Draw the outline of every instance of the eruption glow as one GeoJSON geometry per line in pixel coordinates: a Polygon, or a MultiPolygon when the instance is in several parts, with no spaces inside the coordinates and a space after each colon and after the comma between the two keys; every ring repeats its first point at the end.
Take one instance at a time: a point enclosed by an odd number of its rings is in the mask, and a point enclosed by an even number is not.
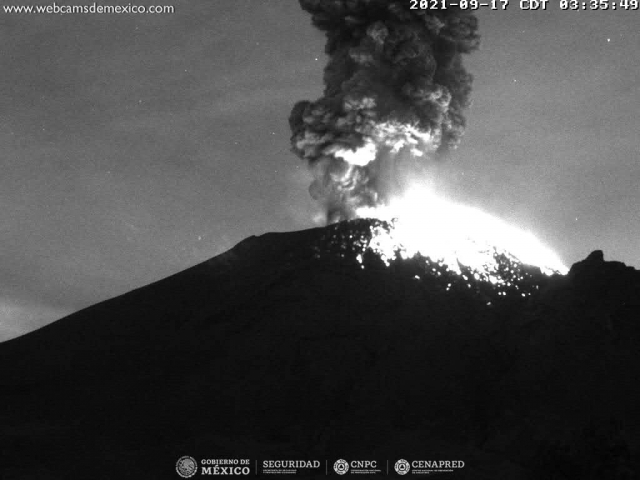
{"type": "Polygon", "coordinates": [[[516,259],[523,264],[539,267],[544,274],[566,273],[568,269],[554,252],[539,241],[533,234],[520,229],[476,208],[449,202],[425,187],[412,187],[405,195],[394,199],[386,206],[359,209],[357,213],[361,218],[376,218],[390,222],[394,227],[388,232],[381,229],[374,231],[368,247],[387,262],[398,254],[403,258],[411,258],[418,254],[445,265],[454,272],[462,274],[461,265],[466,267],[488,281],[496,284],[500,279],[491,273],[496,270],[496,254],[502,254],[516,259]]]}
{"type": "Polygon", "coordinates": [[[454,5],[444,9],[411,9],[405,0],[299,0],[301,7],[311,15],[313,25],[325,33],[328,61],[324,73],[324,92],[317,101],[300,101],[293,107],[289,120],[292,132],[291,143],[293,152],[309,164],[313,177],[309,193],[324,206],[328,223],[361,218],[375,218],[383,221],[357,224],[370,226],[371,230],[331,240],[331,245],[339,245],[342,254],[353,251],[364,269],[366,252],[373,252],[388,265],[395,259],[419,256],[431,259],[430,270],[438,276],[458,275],[471,288],[470,274],[478,282],[488,282],[509,288],[524,277],[524,265],[538,266],[543,273],[567,272],[559,258],[532,235],[477,209],[449,202],[424,187],[406,189],[407,179],[415,184],[425,165],[442,157],[458,145],[465,128],[464,110],[470,105],[472,78],[463,66],[462,57],[479,47],[478,22],[472,12],[454,5]]]}
{"type": "Polygon", "coordinates": [[[324,72],[325,88],[322,97],[315,101],[300,101],[293,108],[289,119],[292,132],[291,143],[293,152],[310,165],[313,177],[310,194],[323,205],[328,222],[358,218],[357,209],[384,205],[397,191],[395,179],[403,157],[426,163],[456,147],[464,131],[465,122],[463,111],[469,105],[472,79],[462,64],[462,56],[478,48],[477,20],[471,12],[454,6],[444,9],[412,9],[406,0],[299,0],[302,8],[310,14],[314,25],[326,34],[328,62],[324,72]]]}

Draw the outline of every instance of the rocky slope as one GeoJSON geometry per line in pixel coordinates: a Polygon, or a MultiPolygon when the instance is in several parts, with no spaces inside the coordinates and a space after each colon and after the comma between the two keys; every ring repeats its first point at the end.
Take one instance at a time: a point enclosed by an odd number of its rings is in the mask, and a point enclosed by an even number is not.
{"type": "Polygon", "coordinates": [[[4,479],[91,478],[176,478],[175,461],[184,454],[200,458],[303,459],[371,458],[462,459],[466,466],[448,478],[489,479],[633,479],[640,473],[640,349],[640,272],[619,262],[607,262],[598,250],[574,265],[568,275],[549,277],[504,258],[504,275],[514,281],[499,287],[454,275],[422,258],[392,262],[387,266],[360,247],[375,221],[353,221],[318,229],[248,238],[226,253],[169,278],[86,309],[22,337],[0,344],[0,477],[4,479]]]}

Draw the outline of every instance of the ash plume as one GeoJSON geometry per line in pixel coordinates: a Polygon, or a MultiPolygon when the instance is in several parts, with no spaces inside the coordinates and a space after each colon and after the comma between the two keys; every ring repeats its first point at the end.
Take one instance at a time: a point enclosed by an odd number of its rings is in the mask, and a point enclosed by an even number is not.
{"type": "Polygon", "coordinates": [[[423,162],[457,146],[465,126],[463,111],[469,104],[472,78],[463,67],[461,55],[475,50],[479,44],[476,17],[466,11],[450,7],[443,10],[410,10],[410,2],[403,0],[299,0],[302,8],[312,15],[312,24],[326,33],[327,41],[325,50],[329,58],[324,74],[324,95],[316,101],[300,101],[293,107],[289,120],[292,132],[291,142],[294,153],[309,163],[314,177],[309,193],[326,208],[328,222],[354,218],[358,208],[383,205],[398,186],[398,175],[403,159],[423,162]]]}

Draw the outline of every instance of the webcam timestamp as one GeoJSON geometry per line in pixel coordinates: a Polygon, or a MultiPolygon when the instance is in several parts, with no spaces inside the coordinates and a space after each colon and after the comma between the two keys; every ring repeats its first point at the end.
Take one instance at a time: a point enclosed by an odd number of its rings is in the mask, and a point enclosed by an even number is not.
{"type": "Polygon", "coordinates": [[[591,0],[587,1],[573,0],[560,0],[559,5],[561,10],[636,10],[640,9],[640,0],[591,0]]]}
{"type": "Polygon", "coordinates": [[[410,0],[410,10],[445,10],[449,8],[457,8],[465,10],[477,10],[481,8],[489,8],[492,10],[505,10],[509,4],[509,0],[410,0]]]}

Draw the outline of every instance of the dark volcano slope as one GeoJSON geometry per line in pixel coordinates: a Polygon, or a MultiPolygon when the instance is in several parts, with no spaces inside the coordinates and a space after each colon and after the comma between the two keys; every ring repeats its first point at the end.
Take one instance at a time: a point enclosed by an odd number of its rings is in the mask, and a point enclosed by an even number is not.
{"type": "Polygon", "coordinates": [[[520,290],[501,295],[495,287],[463,281],[420,259],[393,262],[388,268],[372,255],[365,255],[364,268],[356,261],[358,238],[365,238],[372,222],[354,221],[319,229],[251,237],[216,258],[156,283],[86,309],[22,337],[0,344],[0,479],[142,479],[178,478],[174,464],[182,454],[202,458],[301,459],[461,459],[466,467],[447,478],[488,479],[638,479],[640,444],[640,272],[619,262],[604,262],[600,251],[573,266],[569,275],[546,277],[505,260],[505,271],[520,270],[520,290]]]}

